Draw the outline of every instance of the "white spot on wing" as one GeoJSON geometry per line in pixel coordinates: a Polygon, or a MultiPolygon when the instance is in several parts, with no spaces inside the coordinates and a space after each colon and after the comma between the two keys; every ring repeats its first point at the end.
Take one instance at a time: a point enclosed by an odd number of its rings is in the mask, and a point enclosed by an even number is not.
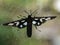
{"type": "Polygon", "coordinates": [[[35,20],[38,20],[36,17],[35,20]]]}
{"type": "Polygon", "coordinates": [[[20,21],[22,22],[26,21],[24,20],[20,21]]]}
{"type": "Polygon", "coordinates": [[[21,29],[23,26],[24,25],[20,25],[21,29]]]}
{"type": "Polygon", "coordinates": [[[11,26],[15,24],[13,23],[9,23],[10,24],[7,24],[11,26]]]}
{"type": "Polygon", "coordinates": [[[49,17],[44,20],[50,20],[52,18],[49,17]]]}
{"type": "Polygon", "coordinates": [[[44,22],[42,21],[44,20],[40,19],[41,22],[44,22]]]}
{"type": "Polygon", "coordinates": [[[39,25],[40,25],[39,21],[38,24],[39,25]]]}
{"type": "Polygon", "coordinates": [[[44,19],[46,18],[41,18],[44,19]]]}
{"type": "Polygon", "coordinates": [[[43,19],[46,19],[44,18],[41,18],[40,21],[43,22],[43,19]]]}
{"type": "Polygon", "coordinates": [[[27,22],[26,22],[22,25],[27,25],[27,22]]]}
{"type": "Polygon", "coordinates": [[[19,22],[15,22],[16,24],[17,27],[19,24],[19,22]]]}
{"type": "Polygon", "coordinates": [[[34,24],[36,24],[36,21],[31,22],[34,24]]]}

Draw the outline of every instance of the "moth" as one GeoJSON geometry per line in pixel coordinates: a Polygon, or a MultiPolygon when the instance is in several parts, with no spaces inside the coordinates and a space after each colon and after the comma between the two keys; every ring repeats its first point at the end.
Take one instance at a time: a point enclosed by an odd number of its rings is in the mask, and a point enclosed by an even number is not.
{"type": "MultiPolygon", "coordinates": [[[[32,26],[33,24],[36,28],[37,30],[37,26],[40,26],[44,23],[49,20],[55,19],[56,17],[57,16],[52,16],[40,17],[32,17],[32,14],[36,11],[32,12],[33,13],[27,15],[29,16],[27,18],[14,21],[2,24],[5,26],[10,26],[17,27],[21,29],[25,27],[27,27],[27,36],[30,37],[32,36],[32,26]]],[[[24,12],[28,13],[27,11],[24,12]]]]}

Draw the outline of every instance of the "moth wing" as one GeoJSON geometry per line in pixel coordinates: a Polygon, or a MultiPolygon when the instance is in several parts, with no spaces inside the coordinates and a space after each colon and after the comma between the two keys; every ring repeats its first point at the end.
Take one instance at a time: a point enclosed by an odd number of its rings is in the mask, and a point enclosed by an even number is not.
{"type": "Polygon", "coordinates": [[[49,20],[53,20],[52,19],[56,18],[56,16],[48,16],[46,17],[34,17],[32,21],[32,24],[38,26],[39,26],[49,20]]]}
{"type": "Polygon", "coordinates": [[[26,20],[28,19],[23,19],[15,21],[14,21],[2,24],[5,26],[12,26],[20,28],[23,28],[27,26],[27,21],[26,20]]]}

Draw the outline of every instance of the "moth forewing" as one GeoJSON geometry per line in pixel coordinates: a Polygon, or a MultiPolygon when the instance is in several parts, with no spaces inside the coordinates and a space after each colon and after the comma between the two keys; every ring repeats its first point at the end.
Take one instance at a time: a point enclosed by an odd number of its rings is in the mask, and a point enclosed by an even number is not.
{"type": "Polygon", "coordinates": [[[46,17],[34,17],[32,23],[33,24],[37,26],[39,26],[49,20],[51,20],[57,17],[55,16],[48,16],[46,17]]]}
{"type": "Polygon", "coordinates": [[[23,28],[27,26],[27,22],[26,19],[23,19],[14,21],[11,22],[2,24],[5,26],[12,26],[20,28],[23,28]]]}

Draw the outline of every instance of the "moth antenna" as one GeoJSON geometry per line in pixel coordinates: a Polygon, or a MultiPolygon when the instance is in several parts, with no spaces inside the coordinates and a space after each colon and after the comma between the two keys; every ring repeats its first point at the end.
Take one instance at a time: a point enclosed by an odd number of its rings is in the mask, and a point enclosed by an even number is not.
{"type": "Polygon", "coordinates": [[[34,14],[34,18],[36,16],[37,12],[34,14]]]}
{"type": "Polygon", "coordinates": [[[33,14],[39,9],[37,9],[30,14],[33,14]]]}
{"type": "Polygon", "coordinates": [[[32,15],[32,11],[30,9],[30,15],[32,15]]]}
{"type": "Polygon", "coordinates": [[[25,10],[23,11],[29,15],[29,13],[25,10]]]}

